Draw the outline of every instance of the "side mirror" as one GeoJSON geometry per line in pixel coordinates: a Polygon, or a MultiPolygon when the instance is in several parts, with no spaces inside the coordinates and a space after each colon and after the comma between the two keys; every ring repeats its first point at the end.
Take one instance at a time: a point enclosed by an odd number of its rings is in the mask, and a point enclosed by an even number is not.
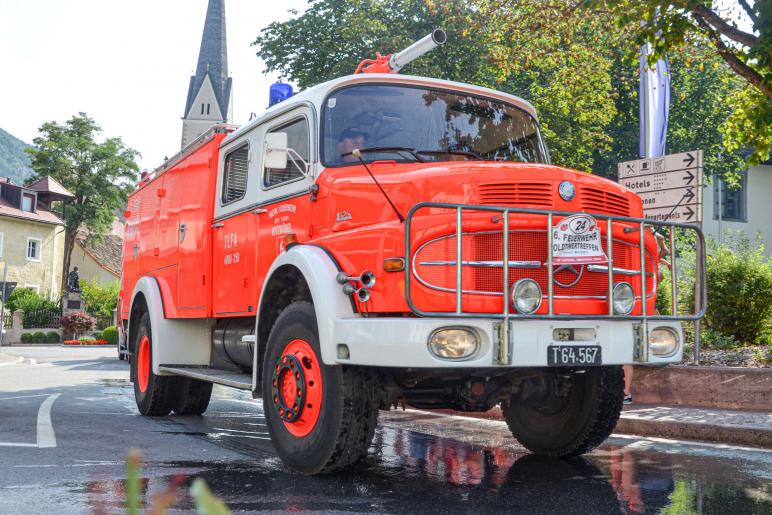
{"type": "Polygon", "coordinates": [[[288,153],[287,147],[288,143],[287,132],[273,132],[265,134],[264,147],[264,167],[275,169],[287,169],[288,153]]]}

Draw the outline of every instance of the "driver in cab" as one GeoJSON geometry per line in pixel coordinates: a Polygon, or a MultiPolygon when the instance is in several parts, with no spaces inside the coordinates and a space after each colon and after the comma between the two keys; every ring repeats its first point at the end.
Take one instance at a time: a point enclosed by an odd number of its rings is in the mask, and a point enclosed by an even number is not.
{"type": "Polygon", "coordinates": [[[337,149],[340,162],[349,163],[358,161],[359,160],[350,153],[355,149],[360,149],[364,148],[368,136],[366,132],[354,127],[351,127],[346,129],[340,134],[337,149]]]}

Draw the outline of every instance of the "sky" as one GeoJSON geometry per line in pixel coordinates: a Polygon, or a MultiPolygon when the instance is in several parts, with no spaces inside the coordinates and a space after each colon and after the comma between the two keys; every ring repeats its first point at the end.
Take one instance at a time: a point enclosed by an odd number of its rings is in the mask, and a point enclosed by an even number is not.
{"type": "MultiPolygon", "coordinates": [[[[208,0],[0,0],[0,127],[29,144],[46,121],[63,122],[78,112],[85,112],[101,126],[105,137],[120,136],[125,144],[143,154],[138,161],[142,169],[152,169],[179,151],[183,114],[189,81],[196,65],[208,0]]],[[[307,0],[225,0],[229,71],[233,78],[234,124],[247,123],[251,112],[260,112],[267,106],[268,88],[278,77],[263,74],[264,66],[250,45],[262,28],[273,22],[292,18],[288,11],[293,8],[303,13],[307,0]]]]}

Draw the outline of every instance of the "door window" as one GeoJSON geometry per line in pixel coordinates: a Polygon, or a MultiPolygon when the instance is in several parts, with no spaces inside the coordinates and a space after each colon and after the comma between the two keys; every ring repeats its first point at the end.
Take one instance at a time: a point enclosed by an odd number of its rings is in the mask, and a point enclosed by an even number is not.
{"type": "Polygon", "coordinates": [[[222,205],[226,205],[241,199],[245,196],[248,178],[249,146],[246,144],[227,154],[224,163],[224,170],[222,196],[222,205]]]}
{"type": "Polygon", "coordinates": [[[287,133],[287,146],[290,150],[286,168],[264,168],[264,187],[268,188],[277,186],[297,180],[303,177],[302,167],[305,165],[297,160],[298,156],[306,162],[310,162],[310,152],[309,127],[306,118],[300,118],[278,127],[271,129],[268,133],[283,132],[287,133]]]}

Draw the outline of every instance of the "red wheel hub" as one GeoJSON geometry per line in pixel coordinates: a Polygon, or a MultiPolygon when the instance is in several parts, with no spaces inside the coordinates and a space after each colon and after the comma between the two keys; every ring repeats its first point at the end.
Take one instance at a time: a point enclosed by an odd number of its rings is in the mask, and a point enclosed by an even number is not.
{"type": "Polygon", "coordinates": [[[323,390],[322,383],[321,365],[311,345],[304,340],[298,339],[289,342],[275,366],[272,379],[272,396],[274,407],[289,432],[295,436],[302,437],[307,436],[314,428],[320,415],[323,390]]]}
{"type": "Polygon", "coordinates": [[[140,391],[144,393],[147,389],[149,381],[150,369],[151,366],[150,361],[150,342],[147,335],[143,335],[140,341],[137,357],[137,380],[140,391]]]}

